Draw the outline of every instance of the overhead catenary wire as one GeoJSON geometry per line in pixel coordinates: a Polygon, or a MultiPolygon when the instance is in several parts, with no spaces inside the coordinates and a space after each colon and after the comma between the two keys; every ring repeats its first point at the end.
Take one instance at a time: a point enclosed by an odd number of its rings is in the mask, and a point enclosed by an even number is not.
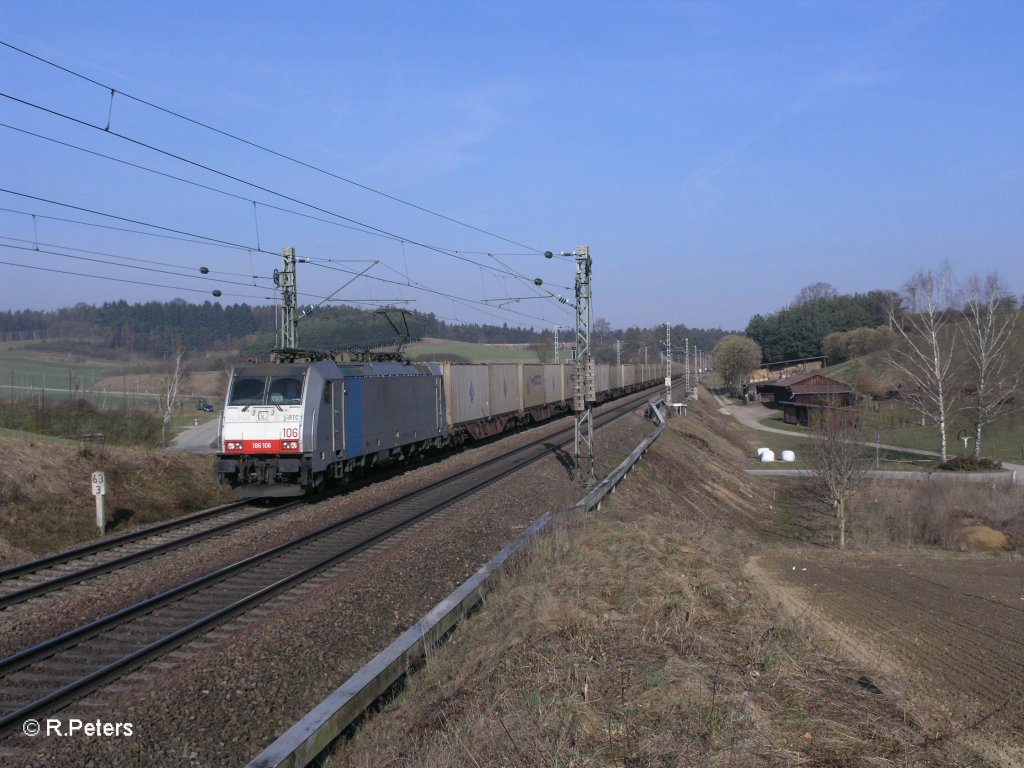
{"type": "MultiPolygon", "coordinates": [[[[42,202],[131,223],[193,238],[192,242],[201,244],[210,243],[221,246],[262,253],[275,256],[279,255],[250,245],[245,245],[167,227],[70,204],[6,189],[0,187],[0,192],[6,193],[42,202]]],[[[410,283],[403,283],[373,276],[366,276],[370,279],[398,285],[407,285],[432,294],[461,301],[467,306],[474,305],[494,308],[484,302],[457,297],[445,292],[430,289],[414,281],[410,283]]],[[[547,319],[505,308],[500,308],[506,313],[548,324],[552,323],[547,319]]],[[[353,274],[350,270],[337,269],[341,271],[353,274]]],[[[492,317],[498,317],[490,313],[485,313],[492,317]]],[[[137,234],[148,234],[143,231],[137,234]]],[[[20,211],[14,211],[18,213],[25,213],[20,211]]]]}
{"type": "MultiPolygon", "coordinates": [[[[98,251],[70,246],[62,244],[44,242],[37,239],[28,240],[7,235],[0,235],[0,239],[24,243],[33,243],[36,247],[43,246],[89,254],[93,256],[105,256],[119,260],[152,264],[186,270],[190,269],[179,264],[137,257],[124,256],[104,251],[98,251]]],[[[273,278],[211,269],[206,269],[210,275],[222,275],[269,280],[273,278]]],[[[192,275],[187,272],[175,273],[191,277],[192,275]]],[[[131,266],[129,265],[121,265],[117,266],[131,266]]]]}
{"type": "MultiPolygon", "coordinates": [[[[111,281],[130,284],[162,288],[167,288],[178,291],[184,291],[211,295],[209,290],[141,281],[102,275],[98,275],[35,265],[4,261],[0,260],[0,265],[8,266],[86,278],[111,281]]],[[[238,294],[221,294],[227,296],[253,299],[266,297],[238,294]]],[[[1,245],[0,247],[12,247],[1,245]]]]}
{"type": "MultiPolygon", "coordinates": [[[[70,254],[47,249],[60,246],[48,246],[44,248],[38,247],[46,243],[36,243],[34,247],[15,245],[0,242],[0,247],[58,256],[66,258],[118,267],[124,269],[132,269],[154,273],[194,279],[211,280],[215,279],[201,275],[191,275],[181,271],[176,271],[116,262],[89,256],[70,254]]],[[[250,283],[228,280],[217,279],[217,284],[226,284],[250,287],[250,283]]],[[[17,240],[17,238],[8,238],[0,235],[0,239],[6,239],[17,240]]],[[[83,250],[70,248],[66,250],[83,250]]],[[[112,258],[123,258],[114,256],[112,258]]]]}
{"type": "MultiPolygon", "coordinates": [[[[188,179],[159,171],[144,166],[71,144],[5,124],[0,124],[7,128],[109,160],[169,178],[214,192],[250,202],[253,206],[255,217],[257,205],[337,226],[342,226],[366,234],[388,238],[399,242],[404,249],[405,242],[467,262],[496,275],[511,277],[529,284],[532,291],[534,282],[525,277],[522,273],[501,261],[497,256],[529,256],[540,252],[540,250],[471,226],[456,220],[452,221],[469,227],[487,235],[496,237],[519,247],[530,249],[531,253],[497,253],[490,251],[474,251],[462,249],[444,248],[421,242],[412,238],[408,238],[345,216],[336,212],[310,204],[301,200],[219,170],[120,133],[110,130],[109,115],[107,126],[101,127],[92,123],[4,93],[0,93],[4,97],[27,106],[107,134],[149,150],[253,188],[290,201],[302,206],[313,209],[340,220],[325,219],[306,213],[283,207],[220,189],[188,179]],[[503,269],[499,269],[488,263],[483,263],[470,259],[466,255],[484,255],[502,265],[503,269]]],[[[223,239],[197,235],[175,228],[152,224],[147,222],[98,211],[81,206],[77,206],[9,190],[0,190],[50,204],[58,205],[95,215],[109,217],[114,219],[160,230],[160,232],[147,232],[98,224],[94,222],[85,222],[57,217],[48,217],[39,213],[40,218],[46,218],[89,226],[97,226],[149,236],[161,237],[217,247],[244,249],[250,254],[250,260],[253,252],[277,256],[277,252],[272,252],[262,249],[258,234],[256,246],[234,243],[223,239]]],[[[431,289],[421,284],[412,285],[407,272],[405,282],[389,281],[372,276],[368,279],[375,279],[394,284],[415,288],[435,295],[448,297],[464,306],[476,305],[477,311],[480,306],[488,306],[486,302],[457,297],[443,291],[431,289]]],[[[502,312],[546,324],[555,325],[545,317],[539,317],[501,307],[502,312]]],[[[536,298],[561,299],[547,289],[542,292],[538,291],[536,298]]],[[[10,209],[2,209],[33,216],[33,223],[36,215],[10,209]]],[[[499,317],[489,312],[483,312],[490,317],[499,317]]],[[[207,126],[203,126],[216,131],[217,129],[207,126]]],[[[70,249],[84,252],[84,249],[70,249]]],[[[161,110],[157,105],[149,105],[161,110]]],[[[258,229],[258,217],[256,223],[258,229]]]]}
{"type": "MultiPolygon", "coordinates": [[[[147,263],[158,263],[164,266],[178,266],[162,262],[152,262],[134,257],[124,257],[104,252],[87,251],[86,249],[70,248],[65,249],[93,254],[89,256],[76,255],[48,249],[64,247],[45,243],[35,242],[32,248],[26,245],[18,246],[0,242],[0,247],[44,254],[101,264],[188,278],[210,280],[214,279],[203,276],[190,275],[179,271],[173,271],[135,265],[119,263],[93,257],[99,254],[124,261],[137,261],[147,263]],[[47,246],[44,249],[38,246],[47,246]]],[[[336,267],[324,267],[353,276],[353,280],[363,275],[367,279],[391,285],[410,288],[457,301],[468,308],[491,307],[486,300],[477,300],[467,299],[442,291],[430,288],[418,282],[407,279],[405,282],[365,274],[369,268],[380,262],[371,259],[371,265],[360,272],[348,269],[336,267]]],[[[508,314],[537,321],[546,324],[551,324],[548,319],[501,307],[502,311],[508,314]]],[[[230,280],[217,279],[217,284],[234,285],[250,287],[249,283],[230,280]]],[[[318,299],[322,303],[332,300],[337,291],[326,297],[305,292],[312,299],[318,299]]],[[[326,266],[316,261],[329,261],[335,263],[366,261],[363,260],[311,260],[313,266],[326,266]]],[[[0,239],[11,240],[24,243],[31,242],[20,238],[0,236],[0,239]]],[[[497,319],[502,319],[490,312],[482,313],[497,319]]],[[[380,264],[384,267],[402,276],[388,265],[380,264]]],[[[259,297],[247,295],[248,298],[273,298],[271,297],[259,297]]],[[[91,277],[103,279],[101,275],[88,275],[91,277]]],[[[73,274],[62,270],[53,270],[66,274],[73,274]]],[[[342,286],[338,291],[350,284],[351,280],[342,286]]],[[[237,276],[245,276],[234,273],[222,273],[237,276]]],[[[408,301],[403,298],[390,301],[408,301]]],[[[206,292],[196,289],[188,289],[193,291],[206,292]]],[[[350,299],[341,299],[342,303],[350,299]]],[[[150,283],[136,283],[146,285],[150,283]]],[[[108,278],[114,280],[117,278],[108,278]]]]}
{"type": "MultiPolygon", "coordinates": [[[[14,245],[0,242],[0,248],[25,251],[124,268],[128,268],[186,278],[215,282],[215,285],[232,285],[251,287],[248,283],[213,278],[132,265],[128,265],[40,248],[14,245]]],[[[76,272],[25,264],[13,264],[17,266],[97,279],[168,288],[210,294],[211,290],[165,285],[156,283],[135,281],[99,274],[76,272]]],[[[320,300],[322,304],[328,301],[363,303],[380,303],[376,300],[350,299],[335,299],[333,294],[326,297],[307,293],[308,298],[320,300]]],[[[250,294],[226,294],[222,292],[214,295],[221,295],[245,298],[273,300],[273,296],[257,296],[250,294]]],[[[391,299],[390,301],[406,301],[403,299],[391,299]]],[[[11,266],[12,262],[0,262],[11,266]]],[[[14,239],[1,236],[0,239],[14,239]]],[[[351,284],[356,277],[345,285],[351,284]]]]}
{"type": "Polygon", "coordinates": [[[104,89],[110,91],[110,106],[108,110],[108,120],[105,132],[109,131],[115,93],[151,108],[277,157],[401,204],[488,236],[526,249],[536,254],[542,254],[542,250],[527,245],[382,191],[250,140],[244,138],[191,117],[115,88],[62,65],[18,47],[5,41],[0,41],[0,45],[104,89]]]}
{"type": "MultiPolygon", "coordinates": [[[[497,319],[502,319],[500,316],[486,310],[497,309],[481,300],[469,299],[439,290],[430,288],[416,281],[409,283],[377,276],[367,275],[367,279],[387,284],[399,286],[405,286],[447,299],[485,315],[497,319]]],[[[545,318],[505,308],[501,308],[504,313],[536,321],[545,325],[555,325],[551,321],[545,318]]],[[[312,265],[349,274],[354,274],[349,270],[331,266],[312,261],[312,265]]],[[[381,266],[391,269],[382,263],[381,266]]],[[[460,319],[455,322],[465,322],[460,319]]]]}
{"type": "MultiPolygon", "coordinates": [[[[404,245],[408,241],[397,235],[383,234],[359,226],[317,216],[252,198],[194,180],[156,169],[32,131],[0,122],[0,127],[128,167],[234,199],[250,203],[253,207],[257,251],[267,253],[261,247],[259,235],[259,222],[257,212],[257,206],[271,210],[364,234],[401,243],[404,261],[405,257],[404,245]]],[[[435,245],[430,245],[436,250],[449,254],[489,256],[503,266],[504,270],[498,270],[485,263],[477,264],[481,268],[499,274],[514,275],[524,281],[531,280],[497,257],[535,255],[531,253],[499,253],[484,251],[470,251],[435,245]]]]}
{"type": "Polygon", "coordinates": [[[111,136],[238,183],[339,219],[367,230],[463,261],[481,267],[481,263],[462,255],[459,251],[455,251],[425,243],[410,237],[405,237],[376,226],[365,223],[339,213],[264,186],[164,149],[76,117],[9,94],[1,91],[0,96],[9,100],[111,136]]]}

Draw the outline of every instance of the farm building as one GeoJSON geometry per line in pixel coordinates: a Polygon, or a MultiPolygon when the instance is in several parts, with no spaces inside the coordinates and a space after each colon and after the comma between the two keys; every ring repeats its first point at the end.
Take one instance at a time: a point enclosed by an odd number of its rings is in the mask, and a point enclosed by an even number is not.
{"type": "Polygon", "coordinates": [[[767,406],[783,409],[785,423],[807,425],[810,411],[822,408],[843,408],[855,405],[857,398],[857,393],[850,385],[815,372],[807,372],[772,381],[761,382],[756,385],[757,399],[767,406]]]}
{"type": "Polygon", "coordinates": [[[812,357],[778,361],[766,363],[751,373],[749,381],[754,383],[769,382],[776,379],[788,377],[800,373],[804,373],[819,370],[827,364],[827,358],[823,356],[812,357]]]}

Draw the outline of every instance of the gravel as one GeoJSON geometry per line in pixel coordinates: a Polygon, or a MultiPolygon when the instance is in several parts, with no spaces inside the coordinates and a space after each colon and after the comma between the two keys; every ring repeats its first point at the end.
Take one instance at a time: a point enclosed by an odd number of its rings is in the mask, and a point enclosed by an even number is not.
{"type": "MultiPolygon", "coordinates": [[[[581,494],[557,456],[550,456],[367,550],[66,709],[60,716],[133,724],[133,737],[12,738],[7,746],[27,749],[15,759],[17,765],[239,765],[247,762],[544,512],[573,505],[581,494]]],[[[75,591],[28,604],[13,612],[0,631],[0,648],[18,648],[153,593],[435,481],[536,437],[537,429],[477,448],[252,527],[100,578],[75,591]]],[[[606,474],[652,429],[639,407],[629,416],[597,432],[598,475],[606,474]]],[[[545,435],[572,423],[569,418],[538,428],[545,435]]]]}

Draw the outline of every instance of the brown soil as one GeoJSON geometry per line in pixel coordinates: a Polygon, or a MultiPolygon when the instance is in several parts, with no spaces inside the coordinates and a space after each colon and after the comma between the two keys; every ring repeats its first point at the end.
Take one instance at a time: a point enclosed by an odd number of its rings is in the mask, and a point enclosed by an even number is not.
{"type": "Polygon", "coordinates": [[[1024,765],[1024,559],[1014,556],[995,557],[911,552],[898,553],[844,553],[786,548],[753,560],[749,572],[766,580],[773,596],[791,612],[827,632],[839,651],[890,677],[879,686],[892,691],[904,688],[917,707],[919,722],[933,739],[965,739],[995,763],[1008,766],[1024,765]]]}

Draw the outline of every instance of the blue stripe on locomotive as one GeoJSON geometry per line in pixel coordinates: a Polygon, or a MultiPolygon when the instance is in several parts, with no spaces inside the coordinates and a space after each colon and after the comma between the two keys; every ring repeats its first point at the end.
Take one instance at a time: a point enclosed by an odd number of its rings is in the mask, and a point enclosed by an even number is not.
{"type": "Polygon", "coordinates": [[[344,455],[346,459],[357,457],[363,454],[363,378],[351,376],[346,378],[345,415],[345,428],[346,434],[344,455]]]}
{"type": "Polygon", "coordinates": [[[393,395],[396,389],[401,390],[404,379],[413,388],[413,379],[434,381],[434,377],[440,377],[440,365],[426,364],[426,371],[420,371],[400,363],[373,363],[343,369],[346,386],[345,415],[345,429],[346,433],[344,457],[349,460],[382,448],[414,442],[447,433],[442,400],[441,413],[437,414],[438,403],[431,398],[429,409],[425,402],[421,402],[421,409],[407,411],[408,403],[401,397],[390,399],[384,392],[393,395]],[[420,426],[418,434],[405,433],[393,440],[390,438],[390,428],[403,421],[420,426]],[[383,429],[389,431],[386,437],[381,434],[383,429]],[[377,440],[384,436],[379,447],[377,440]]]}

